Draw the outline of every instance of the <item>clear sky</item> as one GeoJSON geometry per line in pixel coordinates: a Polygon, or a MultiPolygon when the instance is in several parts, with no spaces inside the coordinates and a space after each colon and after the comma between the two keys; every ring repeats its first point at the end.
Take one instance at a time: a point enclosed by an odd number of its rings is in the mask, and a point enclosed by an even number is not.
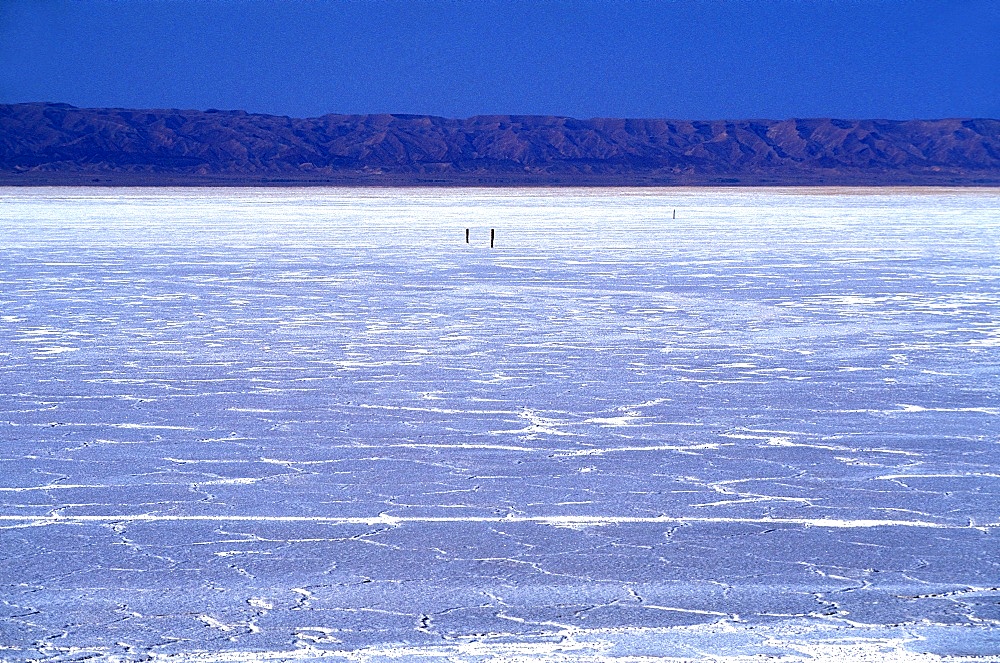
{"type": "Polygon", "coordinates": [[[551,114],[578,117],[662,117],[684,119],[820,117],[881,118],[1000,117],[1000,0],[759,0],[535,1],[511,0],[0,0],[0,102],[57,101],[88,107],[236,109],[304,117],[330,113],[404,113],[462,117],[480,114],[551,114]]]}

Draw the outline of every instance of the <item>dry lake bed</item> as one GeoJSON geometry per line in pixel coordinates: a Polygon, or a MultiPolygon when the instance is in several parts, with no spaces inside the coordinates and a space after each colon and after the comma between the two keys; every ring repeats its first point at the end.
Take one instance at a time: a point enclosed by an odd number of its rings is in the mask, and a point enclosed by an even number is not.
{"type": "Polygon", "coordinates": [[[642,662],[647,661],[1000,661],[1000,191],[964,189],[172,189],[0,188],[0,661],[642,662]]]}

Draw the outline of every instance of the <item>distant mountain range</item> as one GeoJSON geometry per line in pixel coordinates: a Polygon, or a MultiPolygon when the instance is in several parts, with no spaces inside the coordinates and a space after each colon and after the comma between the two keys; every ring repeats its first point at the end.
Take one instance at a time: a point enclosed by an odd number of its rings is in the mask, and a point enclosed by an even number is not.
{"type": "Polygon", "coordinates": [[[0,184],[245,185],[343,184],[412,185],[969,185],[1000,186],[1000,119],[953,119],[905,121],[817,119],[702,121],[654,119],[578,119],[550,116],[478,116],[463,120],[411,115],[330,115],[304,119],[230,111],[82,109],[60,103],[0,104],[0,184]]]}

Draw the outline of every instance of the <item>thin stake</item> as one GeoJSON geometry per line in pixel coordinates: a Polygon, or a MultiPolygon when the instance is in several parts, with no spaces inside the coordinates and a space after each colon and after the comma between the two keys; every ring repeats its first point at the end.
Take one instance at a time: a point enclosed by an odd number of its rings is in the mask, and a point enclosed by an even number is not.
{"type": "Polygon", "coordinates": [[[673,219],[676,219],[676,209],[674,209],[673,212],[673,219]]]}
{"type": "Polygon", "coordinates": [[[494,249],[495,229],[491,229],[490,238],[490,247],[494,249]]]}
{"type": "Polygon", "coordinates": [[[465,229],[465,243],[469,244],[470,242],[470,231],[467,227],[467,229],[465,229]]]}

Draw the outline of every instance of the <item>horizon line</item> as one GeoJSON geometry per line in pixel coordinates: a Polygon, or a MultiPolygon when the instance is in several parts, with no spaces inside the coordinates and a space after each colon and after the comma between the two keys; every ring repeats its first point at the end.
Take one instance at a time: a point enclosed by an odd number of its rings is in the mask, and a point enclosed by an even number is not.
{"type": "Polygon", "coordinates": [[[775,122],[825,120],[856,122],[886,122],[897,123],[983,120],[1000,122],[1000,118],[984,116],[956,116],[908,118],[904,119],[883,117],[843,117],[831,115],[808,115],[779,118],[771,117],[735,117],[699,118],[640,116],[603,116],[579,117],[562,114],[524,113],[482,113],[463,117],[439,115],[428,113],[382,112],[353,113],[332,111],[318,115],[308,115],[304,116],[254,111],[237,108],[189,108],[165,106],[78,106],[67,102],[49,101],[27,101],[23,102],[0,102],[0,106],[52,106],[87,111],[163,111],[237,114],[305,120],[318,119],[329,116],[346,117],[370,117],[423,118],[456,121],[472,120],[483,118],[550,118],[585,122],[604,120],[683,122],[775,122]]]}

